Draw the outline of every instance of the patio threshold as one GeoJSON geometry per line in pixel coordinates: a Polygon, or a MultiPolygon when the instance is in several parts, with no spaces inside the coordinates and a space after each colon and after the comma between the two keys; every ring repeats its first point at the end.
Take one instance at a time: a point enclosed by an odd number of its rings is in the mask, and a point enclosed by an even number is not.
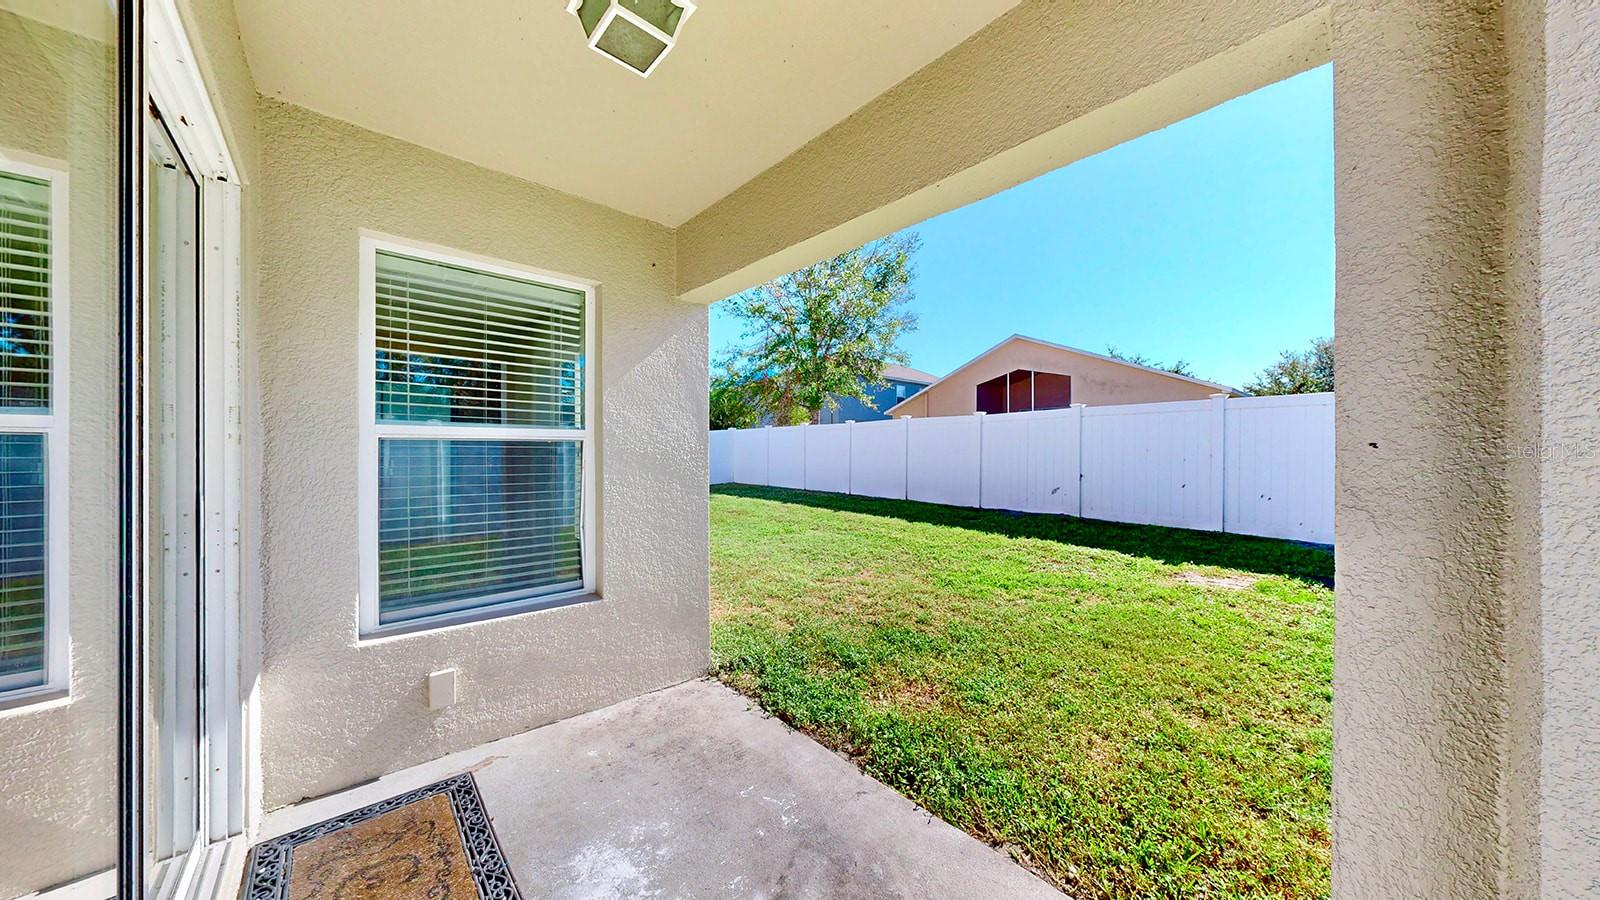
{"type": "Polygon", "coordinates": [[[755,708],[746,698],[707,678],[678,685],[382,777],[348,790],[280,809],[265,816],[262,841],[464,772],[472,772],[497,836],[524,896],[751,896],[1060,897],[1054,889],[1004,855],[944,822],[860,771],[850,762],[755,708]]]}

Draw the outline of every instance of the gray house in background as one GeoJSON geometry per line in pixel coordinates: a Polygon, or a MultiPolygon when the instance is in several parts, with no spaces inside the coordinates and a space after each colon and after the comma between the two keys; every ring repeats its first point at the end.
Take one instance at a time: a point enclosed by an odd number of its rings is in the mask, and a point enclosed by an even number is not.
{"type": "Polygon", "coordinates": [[[937,376],[905,366],[890,366],[885,369],[883,375],[886,385],[872,389],[872,407],[854,397],[834,397],[837,407],[824,409],[819,414],[818,424],[828,424],[855,421],[868,421],[888,419],[887,410],[924,389],[938,380],[937,376]]]}

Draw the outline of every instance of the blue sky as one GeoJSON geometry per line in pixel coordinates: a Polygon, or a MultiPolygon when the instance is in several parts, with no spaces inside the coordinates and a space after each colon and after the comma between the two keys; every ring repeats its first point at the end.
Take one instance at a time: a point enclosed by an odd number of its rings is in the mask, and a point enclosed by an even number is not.
{"type": "MultiPolygon", "coordinates": [[[[1304,349],[1313,338],[1332,335],[1334,257],[1332,67],[1323,66],[913,227],[922,237],[912,306],[920,327],[901,342],[914,366],[942,376],[1014,332],[1103,353],[1108,345],[1164,361],[1183,357],[1200,377],[1238,387],[1286,349],[1304,349]]],[[[739,342],[739,328],[718,305],[711,308],[711,355],[739,342]]]]}

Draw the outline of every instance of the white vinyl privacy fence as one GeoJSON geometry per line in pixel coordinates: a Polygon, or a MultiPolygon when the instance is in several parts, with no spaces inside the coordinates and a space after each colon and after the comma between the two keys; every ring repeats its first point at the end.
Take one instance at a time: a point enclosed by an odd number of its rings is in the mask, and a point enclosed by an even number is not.
{"type": "Polygon", "coordinates": [[[963,506],[1070,515],[1099,519],[1286,538],[1319,543],[1333,542],[1333,393],[1274,397],[1228,398],[1219,394],[1208,400],[1091,407],[1006,414],[924,418],[711,432],[709,481],[783,487],[963,506]]]}

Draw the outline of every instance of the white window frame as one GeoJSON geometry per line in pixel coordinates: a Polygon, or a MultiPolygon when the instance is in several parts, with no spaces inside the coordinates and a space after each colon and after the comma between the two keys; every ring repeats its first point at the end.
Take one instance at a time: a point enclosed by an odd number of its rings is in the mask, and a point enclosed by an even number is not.
{"type": "Polygon", "coordinates": [[[46,536],[47,546],[45,595],[46,635],[42,683],[13,686],[0,679],[0,708],[66,696],[70,692],[71,670],[69,627],[70,565],[68,508],[70,495],[68,482],[70,453],[68,383],[70,270],[69,179],[66,162],[0,148],[0,171],[47,181],[50,185],[51,209],[51,235],[49,311],[51,332],[50,403],[46,411],[31,413],[0,412],[0,433],[43,434],[46,444],[46,536]]]}
{"type": "Polygon", "coordinates": [[[595,298],[598,282],[363,229],[359,242],[358,481],[359,548],[359,639],[377,639],[516,615],[595,598],[597,580],[595,546],[595,465],[596,404],[594,399],[595,347],[595,298]],[[580,443],[581,547],[582,584],[570,590],[499,602],[495,593],[476,599],[473,606],[387,624],[379,622],[379,438],[548,440],[580,443]],[[379,423],[377,419],[376,338],[376,255],[381,251],[580,292],[584,295],[582,427],[577,429],[465,424],[379,423]]]}

